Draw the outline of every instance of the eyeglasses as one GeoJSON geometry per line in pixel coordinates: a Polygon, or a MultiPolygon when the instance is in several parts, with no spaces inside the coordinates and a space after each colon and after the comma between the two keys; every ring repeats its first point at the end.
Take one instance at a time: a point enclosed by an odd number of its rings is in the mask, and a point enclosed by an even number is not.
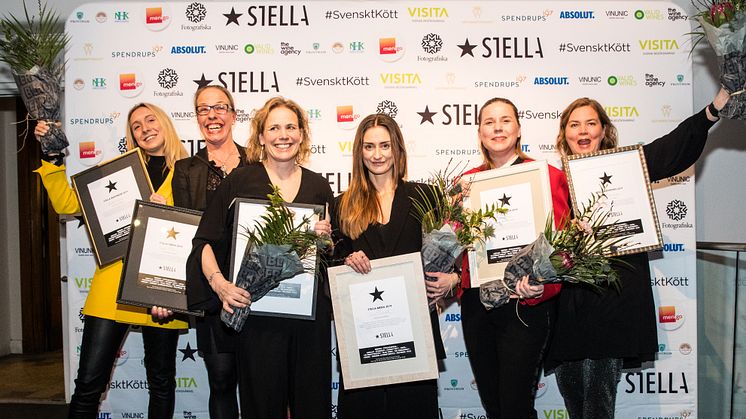
{"type": "Polygon", "coordinates": [[[221,115],[233,110],[232,106],[225,104],[217,104],[213,105],[200,105],[195,108],[197,115],[203,116],[208,115],[211,109],[217,114],[221,115]]]}

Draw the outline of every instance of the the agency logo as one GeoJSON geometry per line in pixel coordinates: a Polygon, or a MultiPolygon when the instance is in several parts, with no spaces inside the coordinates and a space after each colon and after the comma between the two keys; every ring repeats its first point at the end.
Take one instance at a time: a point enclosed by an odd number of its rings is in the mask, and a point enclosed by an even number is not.
{"type": "Polygon", "coordinates": [[[95,16],[95,20],[99,23],[103,23],[107,21],[107,17],[108,18],[106,13],[102,11],[99,11],[95,16]]]}
{"type": "Polygon", "coordinates": [[[336,119],[339,127],[345,129],[351,130],[356,128],[357,122],[361,117],[359,113],[355,113],[353,105],[343,105],[336,107],[336,119]]]}
{"type": "Polygon", "coordinates": [[[163,68],[158,74],[158,83],[162,88],[167,89],[171,89],[177,86],[179,77],[175,70],[168,68],[163,68]]]}
{"type": "Polygon", "coordinates": [[[202,3],[194,2],[188,5],[185,11],[185,15],[188,20],[192,23],[199,23],[203,21],[206,17],[207,11],[206,7],[202,3]]]}
{"type": "Polygon", "coordinates": [[[569,77],[565,76],[538,76],[534,77],[533,84],[536,85],[570,85],[570,81],[569,77]]]}
{"type": "Polygon", "coordinates": [[[637,20],[664,20],[664,15],[661,10],[649,9],[639,9],[634,12],[634,18],[637,20]]]}
{"type": "Polygon", "coordinates": [[[649,73],[645,73],[645,86],[650,87],[664,87],[666,83],[666,82],[662,80],[657,76],[653,74],[649,73]]]}
{"type": "Polygon", "coordinates": [[[667,17],[669,21],[686,20],[688,20],[688,16],[686,14],[679,10],[675,8],[669,8],[671,7],[667,8],[667,17]]]}
{"type": "Polygon", "coordinates": [[[683,220],[686,216],[688,211],[687,205],[683,201],[676,199],[674,199],[667,204],[666,209],[666,214],[668,218],[674,221],[679,221],[683,220]]]}
{"type": "MultiPolygon", "coordinates": [[[[246,15],[246,25],[253,27],[259,26],[264,27],[310,26],[307,11],[305,5],[290,5],[282,4],[280,5],[253,5],[248,7],[246,15]]],[[[238,17],[235,17],[236,24],[238,24],[238,17]]],[[[231,17],[228,22],[232,22],[231,17]]]]}
{"type": "Polygon", "coordinates": [[[613,9],[611,10],[606,10],[605,12],[605,16],[610,20],[620,20],[627,19],[630,15],[629,11],[628,10],[618,9],[613,9]]]}
{"type": "Polygon", "coordinates": [[[595,19],[594,11],[584,10],[586,11],[560,11],[559,16],[560,19],[583,20],[595,19]]]}
{"type": "Polygon", "coordinates": [[[137,73],[133,72],[126,73],[119,73],[119,91],[122,96],[128,98],[132,98],[138,96],[142,92],[144,85],[140,80],[137,73]]]}
{"type": "Polygon", "coordinates": [[[129,21],[129,12],[125,11],[118,11],[114,12],[114,22],[117,23],[128,23],[129,21]]]}
{"type": "Polygon", "coordinates": [[[663,330],[670,331],[675,330],[679,328],[684,324],[685,318],[681,312],[677,313],[676,306],[658,306],[658,321],[659,327],[663,330]]]}
{"type": "Polygon", "coordinates": [[[394,101],[388,100],[384,100],[378,104],[376,109],[376,113],[380,114],[384,114],[392,118],[396,117],[398,112],[398,108],[394,101]]]}
{"type": "Polygon", "coordinates": [[[651,279],[651,286],[662,287],[689,287],[689,278],[687,277],[674,276],[666,277],[657,277],[657,276],[651,279]]]}
{"type": "Polygon", "coordinates": [[[405,53],[405,49],[400,40],[398,42],[396,37],[388,37],[386,38],[379,38],[379,52],[378,56],[385,62],[393,62],[397,61],[403,57],[405,53]]]}
{"type": "Polygon", "coordinates": [[[182,45],[178,45],[176,46],[172,46],[170,52],[173,55],[187,55],[202,54],[206,54],[207,52],[206,46],[202,45],[190,45],[186,46],[182,45]]]}
{"type": "Polygon", "coordinates": [[[609,86],[628,87],[633,87],[637,85],[637,82],[633,75],[611,75],[607,77],[607,83],[609,86]]]}
{"type": "MultiPolygon", "coordinates": [[[[651,372],[644,372],[628,373],[624,374],[624,391],[628,394],[667,394],[671,395],[680,394],[688,394],[689,392],[686,375],[684,371],[677,372],[669,371],[653,371],[651,372]]],[[[659,417],[657,415],[650,417],[659,417]]]]}
{"type": "Polygon", "coordinates": [[[484,37],[481,42],[481,48],[479,44],[472,44],[467,37],[463,44],[456,45],[460,50],[460,57],[468,56],[473,57],[503,59],[534,59],[543,58],[543,52],[541,38],[537,37],[494,36],[489,37],[484,37]]]}
{"type": "Polygon", "coordinates": [[[167,28],[172,20],[170,12],[168,7],[164,6],[157,7],[147,7],[145,10],[145,24],[148,29],[152,31],[161,31],[167,28]]]}
{"type": "Polygon", "coordinates": [[[447,8],[441,7],[408,7],[407,10],[412,22],[426,22],[430,23],[435,22],[445,22],[449,17],[447,8]]]}
{"type": "Polygon", "coordinates": [[[280,54],[284,56],[293,55],[291,56],[296,56],[300,55],[301,51],[289,43],[287,42],[281,42],[280,45],[280,54]]]}

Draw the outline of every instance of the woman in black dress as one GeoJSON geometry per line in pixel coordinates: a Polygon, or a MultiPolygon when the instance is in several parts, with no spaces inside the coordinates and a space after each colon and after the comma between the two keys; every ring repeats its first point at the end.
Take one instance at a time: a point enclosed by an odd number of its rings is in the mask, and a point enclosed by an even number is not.
{"type": "MultiPolygon", "coordinates": [[[[276,97],[267,101],[252,119],[252,131],[247,148],[249,165],[235,169],[221,184],[205,212],[195,237],[187,268],[191,280],[201,282],[204,294],[219,299],[221,307],[229,312],[235,307],[244,307],[252,301],[248,292],[235,286],[225,276],[229,271],[233,225],[232,200],[237,197],[265,199],[276,185],[286,202],[323,205],[331,203],[333,196],[328,182],[320,175],[300,166],[310,154],[310,135],[305,111],[292,100],[276,97]]],[[[250,316],[239,335],[237,352],[241,412],[244,417],[274,419],[286,418],[289,410],[294,419],[330,418],[331,414],[331,339],[330,332],[331,308],[324,276],[319,274],[315,320],[307,320],[262,316],[250,316]]],[[[316,233],[329,235],[332,229],[328,220],[322,220],[313,225],[316,233]]]]}
{"type": "MultiPolygon", "coordinates": [[[[370,260],[421,251],[422,242],[421,224],[413,211],[413,199],[422,200],[421,193],[430,190],[423,185],[405,181],[406,173],[406,152],[402,135],[396,121],[386,115],[374,114],[363,119],[358,127],[353,146],[353,166],[351,183],[347,191],[335,200],[334,222],[335,242],[335,257],[360,273],[367,273],[371,271],[370,260]]],[[[438,418],[437,381],[431,380],[350,390],[346,390],[342,378],[338,398],[338,419],[388,418],[438,418]]],[[[442,297],[458,283],[458,276],[454,273],[427,273],[438,280],[426,283],[428,297],[434,302],[442,297]]],[[[445,358],[436,311],[431,311],[431,319],[436,353],[439,359],[445,358]]]]}

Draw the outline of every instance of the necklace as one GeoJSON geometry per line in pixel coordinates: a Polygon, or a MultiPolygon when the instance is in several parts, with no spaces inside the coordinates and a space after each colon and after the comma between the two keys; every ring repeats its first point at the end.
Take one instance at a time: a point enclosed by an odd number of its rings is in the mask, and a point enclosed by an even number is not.
{"type": "Polygon", "coordinates": [[[210,152],[208,153],[213,161],[217,164],[221,171],[223,179],[228,175],[228,171],[226,167],[227,164],[233,156],[237,155],[237,151],[235,148],[229,152],[228,155],[221,159],[218,158],[215,152],[210,152]]]}

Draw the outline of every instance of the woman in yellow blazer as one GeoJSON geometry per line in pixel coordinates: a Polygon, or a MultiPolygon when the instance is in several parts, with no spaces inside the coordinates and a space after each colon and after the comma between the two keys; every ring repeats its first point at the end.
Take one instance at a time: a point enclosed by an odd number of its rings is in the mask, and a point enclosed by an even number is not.
{"type": "MultiPolygon", "coordinates": [[[[115,303],[123,264],[121,260],[102,267],[97,267],[83,310],[85,319],[78,371],[68,415],[69,418],[96,418],[101,395],[106,389],[117,353],[130,325],[141,325],[144,345],[144,361],[150,394],[148,412],[150,418],[173,418],[175,398],[175,364],[179,330],[189,327],[185,321],[170,319],[171,312],[154,306],[153,310],[115,303]]],[[[152,104],[142,103],[133,107],[128,113],[126,135],[128,150],[139,146],[145,153],[147,171],[156,193],[150,196],[151,201],[173,205],[173,200],[171,183],[175,161],[187,155],[170,119],[163,110],[152,104]]],[[[60,154],[43,156],[42,166],[35,171],[40,175],[55,211],[60,214],[71,214],[80,212],[80,207],[75,193],[69,184],[60,154]]],[[[36,137],[42,141],[50,126],[40,121],[35,130],[36,137]]]]}

